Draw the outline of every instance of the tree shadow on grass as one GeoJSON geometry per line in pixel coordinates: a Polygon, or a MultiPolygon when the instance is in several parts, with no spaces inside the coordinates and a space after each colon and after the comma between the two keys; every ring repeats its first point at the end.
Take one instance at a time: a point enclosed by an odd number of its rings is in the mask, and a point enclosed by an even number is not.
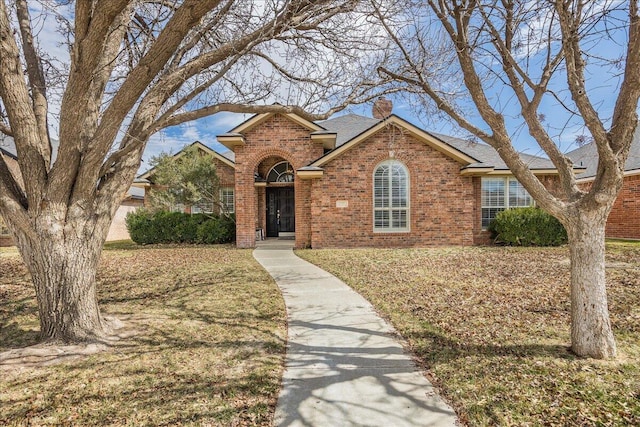
{"type": "MultiPolygon", "coordinates": [[[[174,319],[140,315],[134,328],[142,333],[127,337],[104,352],[68,363],[45,367],[7,379],[0,423],[33,422],[37,424],[52,424],[67,423],[79,425],[143,424],[150,425],[206,424],[213,425],[270,425],[280,382],[281,360],[284,343],[274,341],[278,336],[264,334],[268,331],[261,327],[257,337],[222,340],[203,339],[172,328],[171,322],[193,321],[188,312],[183,318],[174,319]],[[259,349],[255,356],[246,352],[237,352],[238,348],[259,349]]],[[[216,319],[213,314],[197,318],[206,320],[204,327],[251,329],[255,323],[249,317],[236,322],[231,319],[216,319]]],[[[120,318],[126,319],[126,315],[120,314],[120,318]]]]}
{"type": "Polygon", "coordinates": [[[417,344],[412,348],[428,367],[440,364],[448,364],[455,360],[469,357],[496,358],[510,357],[523,359],[546,358],[571,360],[579,358],[572,353],[569,346],[537,344],[509,344],[505,345],[491,344],[469,344],[448,337],[441,333],[424,329],[406,335],[407,339],[417,344]]]}

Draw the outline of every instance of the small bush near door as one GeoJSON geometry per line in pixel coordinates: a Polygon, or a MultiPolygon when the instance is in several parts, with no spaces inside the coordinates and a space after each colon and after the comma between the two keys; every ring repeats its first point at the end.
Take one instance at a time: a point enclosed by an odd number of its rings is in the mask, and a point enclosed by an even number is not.
{"type": "Polygon", "coordinates": [[[532,207],[511,209],[499,212],[491,223],[489,229],[496,241],[513,246],[558,246],[567,243],[567,234],[562,224],[554,217],[539,208],[532,207]]]}
{"type": "Polygon", "coordinates": [[[164,211],[152,212],[145,209],[140,209],[127,215],[126,220],[126,225],[132,240],[138,244],[175,243],[215,244],[232,242],[235,236],[235,222],[233,216],[224,216],[208,214],[188,214],[177,212],[168,212],[164,211]]]}

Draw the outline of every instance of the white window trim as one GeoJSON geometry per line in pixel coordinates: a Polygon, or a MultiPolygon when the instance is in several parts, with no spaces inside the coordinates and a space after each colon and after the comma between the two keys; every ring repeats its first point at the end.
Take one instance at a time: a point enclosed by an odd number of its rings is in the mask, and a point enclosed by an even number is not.
{"type": "MultiPolygon", "coordinates": [[[[481,194],[480,195],[480,216],[481,228],[484,232],[488,229],[488,225],[483,225],[482,222],[483,218],[482,213],[483,209],[498,209],[503,207],[503,210],[508,210],[513,208],[526,207],[524,206],[510,206],[509,187],[509,183],[513,181],[520,183],[515,177],[482,177],[480,187],[481,194]],[[503,182],[504,206],[486,206],[482,203],[482,199],[483,183],[486,180],[495,181],[499,181],[503,182]]],[[[531,201],[528,207],[535,206],[535,202],[532,196],[527,192],[531,201]]]]}
{"type": "Polygon", "coordinates": [[[233,202],[231,208],[226,210],[226,213],[233,214],[235,213],[235,187],[221,187],[219,191],[220,201],[223,208],[226,209],[227,204],[226,206],[224,195],[224,191],[229,189],[232,193],[233,197],[233,202]]]}
{"type": "Polygon", "coordinates": [[[406,165],[398,160],[392,159],[388,159],[377,164],[373,170],[373,173],[371,177],[372,181],[372,218],[373,232],[382,234],[389,233],[409,233],[411,230],[411,195],[410,174],[406,165]],[[375,220],[375,212],[378,210],[388,210],[390,213],[393,208],[390,206],[384,209],[375,207],[375,175],[379,167],[386,165],[395,165],[393,164],[402,166],[406,175],[406,183],[407,205],[405,208],[398,208],[406,210],[406,227],[386,227],[384,228],[376,227],[375,220]]]}

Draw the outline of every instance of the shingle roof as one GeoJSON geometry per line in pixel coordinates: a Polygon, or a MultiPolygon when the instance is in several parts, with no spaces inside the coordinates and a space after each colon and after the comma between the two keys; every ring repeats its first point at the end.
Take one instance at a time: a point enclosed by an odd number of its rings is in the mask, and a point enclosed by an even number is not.
{"type": "MultiPolygon", "coordinates": [[[[474,142],[437,133],[427,132],[430,135],[451,146],[478,161],[478,163],[469,166],[476,167],[492,167],[496,170],[507,170],[509,169],[494,148],[482,142],[474,142]]],[[[336,148],[350,141],[359,135],[378,124],[382,120],[353,114],[349,114],[321,122],[317,123],[328,130],[336,132],[337,136],[336,148]]],[[[545,158],[521,153],[521,158],[528,164],[531,169],[556,169],[551,161],[545,158]]]]}
{"type": "MultiPolygon", "coordinates": [[[[235,163],[235,154],[233,151],[227,150],[227,151],[220,153],[218,153],[222,156],[235,163]]],[[[212,150],[217,152],[218,151],[212,148],[212,150]]]]}
{"type": "MultiPolygon", "coordinates": [[[[496,170],[507,170],[509,169],[495,149],[485,143],[461,139],[438,133],[428,132],[431,135],[472,157],[480,162],[472,166],[475,167],[492,167],[496,170]]],[[[532,170],[541,169],[556,169],[551,161],[545,158],[522,153],[520,153],[520,157],[532,170]]]]}
{"type": "MultiPolygon", "coordinates": [[[[595,176],[597,171],[598,157],[597,150],[595,144],[592,142],[568,153],[567,156],[578,166],[586,167],[586,171],[576,177],[579,179],[590,178],[595,176]]],[[[640,125],[636,130],[630,149],[629,155],[625,165],[625,171],[640,170],[640,125]]]]}
{"type": "Polygon", "coordinates": [[[317,123],[319,125],[330,131],[337,133],[336,144],[336,148],[351,140],[363,132],[379,123],[381,119],[370,118],[354,114],[349,114],[317,123]]]}

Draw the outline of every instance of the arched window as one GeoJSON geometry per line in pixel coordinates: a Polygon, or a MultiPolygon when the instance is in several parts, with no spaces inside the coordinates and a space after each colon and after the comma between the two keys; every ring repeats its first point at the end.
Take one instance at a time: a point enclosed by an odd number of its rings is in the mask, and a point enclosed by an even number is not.
{"type": "Polygon", "coordinates": [[[409,176],[407,168],[400,162],[395,160],[387,160],[378,165],[374,172],[374,231],[409,231],[409,176]]]}
{"type": "Polygon", "coordinates": [[[269,172],[267,176],[267,182],[294,182],[294,171],[290,163],[286,161],[284,161],[275,165],[269,172]]]}

